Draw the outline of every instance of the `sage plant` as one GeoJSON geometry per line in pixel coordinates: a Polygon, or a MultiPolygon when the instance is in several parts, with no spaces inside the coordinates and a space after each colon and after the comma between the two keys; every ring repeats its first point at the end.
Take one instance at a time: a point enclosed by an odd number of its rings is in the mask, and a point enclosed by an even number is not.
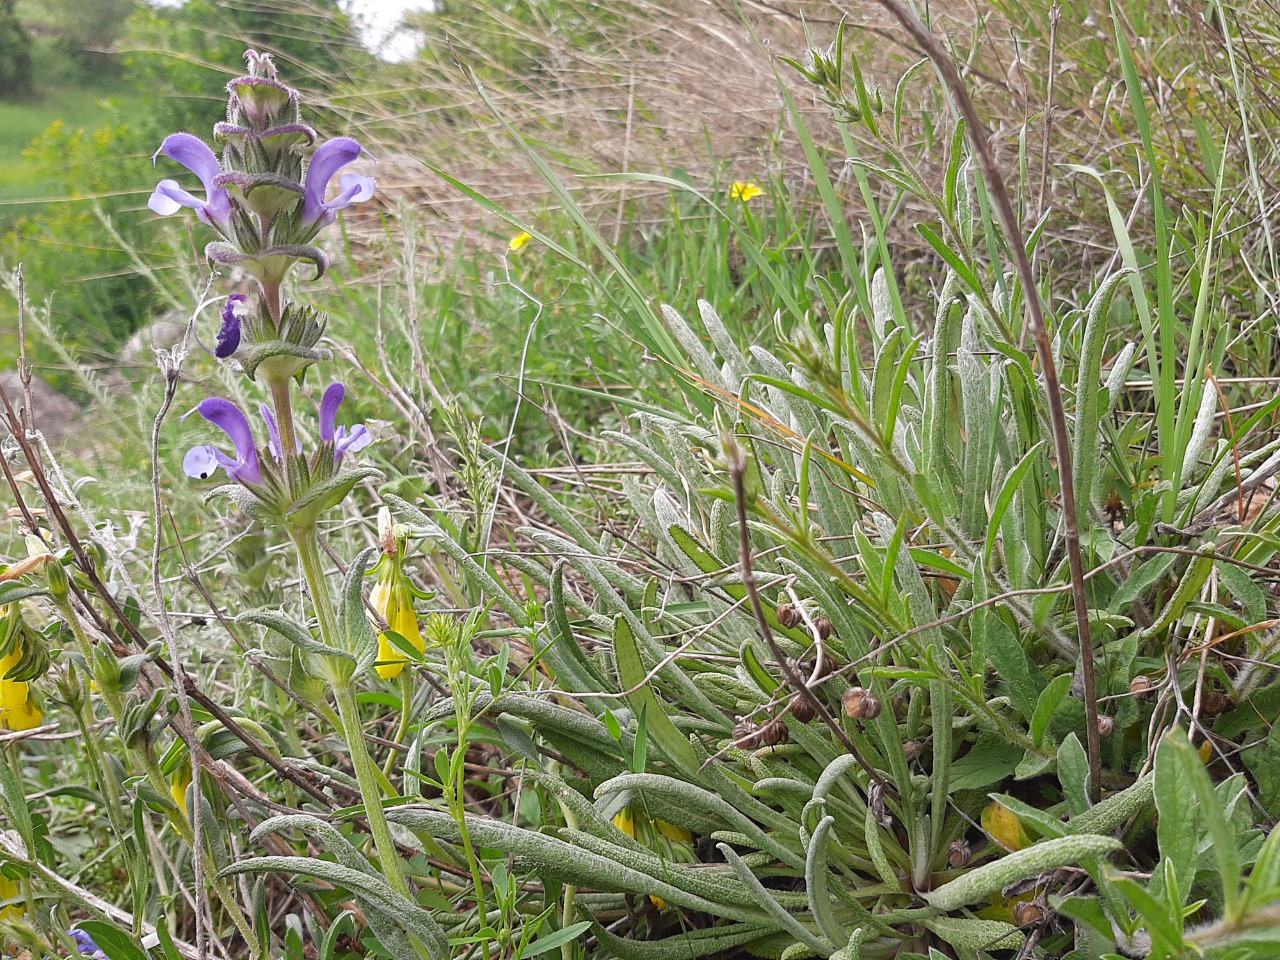
{"type": "Polygon", "coordinates": [[[244,270],[257,283],[254,294],[233,293],[226,299],[213,353],[220,361],[237,363],[247,378],[264,386],[270,400],[259,405],[260,429],[232,400],[206,397],[192,411],[223,432],[230,445],[203,444],[186,451],[182,468],[192,479],[210,479],[221,470],[228,481],[215,491],[293,542],[315,614],[315,630],[274,613],[246,615],[292,639],[312,694],[319,701],[331,690],[337,713],[321,701],[319,710],[336,721],[348,745],[383,872],[394,891],[409,897],[410,891],[383,812],[378,773],[366,749],[357,708],[354,680],[377,662],[379,644],[363,611],[360,584],[372,550],[353,561],[339,601],[320,561],[317,521],[346,497],[356,483],[378,471],[353,465],[355,455],[372,441],[366,427],[337,422],[348,390],[336,381],[323,390],[312,442],[305,442],[294,404],[294,390],[311,368],[332,358],[320,345],[327,318],[312,306],[286,298],[283,285],[296,265],[310,265],[319,279],[328,263],[315,238],[344,208],[373,196],[375,180],[342,171],[365,152],[356,140],[339,137],[317,145],[317,132],[301,121],[299,93],[280,81],[269,54],[247,52],[248,73],[228,84],[228,117],[212,129],[220,153],[188,132],[169,135],[156,153],[187,168],[201,184],[201,193],[191,192],[174,179],[160,181],[148,205],[162,217],[189,210],[218,236],[204,250],[213,265],[244,270]]]}

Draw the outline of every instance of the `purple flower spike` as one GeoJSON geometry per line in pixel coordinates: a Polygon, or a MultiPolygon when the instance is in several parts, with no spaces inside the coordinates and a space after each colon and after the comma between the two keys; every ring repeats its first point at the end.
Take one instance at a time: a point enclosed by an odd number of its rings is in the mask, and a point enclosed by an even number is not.
{"type": "Polygon", "coordinates": [[[328,387],[322,397],[320,408],[319,423],[320,437],[322,442],[334,442],[334,461],[336,465],[346,453],[360,450],[372,443],[373,438],[363,424],[354,426],[350,431],[344,426],[335,427],[336,416],[339,408],[345,399],[347,391],[341,383],[335,382],[328,387]]]}
{"type": "Polygon", "coordinates": [[[330,202],[325,199],[329,184],[338,171],[356,160],[362,152],[362,146],[351,138],[334,138],[318,148],[312,158],[306,173],[301,221],[305,227],[319,221],[322,227],[336,219],[336,212],[354,203],[369,199],[374,194],[376,179],[347,174],[341,177],[339,194],[330,202]]]}
{"type": "Polygon", "coordinates": [[[148,202],[149,209],[161,216],[170,216],[185,207],[195,210],[199,220],[215,227],[229,218],[231,211],[231,200],[226,188],[213,186],[213,181],[221,171],[216,157],[210,147],[197,137],[186,133],[177,133],[166,137],[153,159],[153,164],[160,153],[186,167],[200,179],[207,198],[202,200],[182,188],[175,180],[167,179],[160,182],[148,202]]]}
{"type": "Polygon", "coordinates": [[[213,471],[214,464],[222,466],[232,479],[244,484],[257,484],[263,480],[251,427],[243,412],[231,402],[222,398],[208,398],[195,407],[202,417],[222,429],[231,440],[236,452],[235,459],[210,444],[194,448],[184,456],[184,472],[195,479],[206,479],[213,471]]]}
{"type": "Polygon", "coordinates": [[[244,294],[231,294],[221,314],[222,325],[217,336],[217,345],[215,349],[215,356],[220,359],[227,359],[234,354],[241,341],[240,323],[248,313],[247,301],[248,297],[244,294]]]}
{"type": "Polygon", "coordinates": [[[85,931],[79,928],[72,928],[66,932],[74,941],[79,954],[92,960],[108,960],[105,954],[85,931]]]}

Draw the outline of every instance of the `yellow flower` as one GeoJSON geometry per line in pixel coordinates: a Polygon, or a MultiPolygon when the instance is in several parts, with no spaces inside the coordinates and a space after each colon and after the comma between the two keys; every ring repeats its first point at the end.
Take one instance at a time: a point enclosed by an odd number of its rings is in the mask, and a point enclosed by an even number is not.
{"type": "MultiPolygon", "coordinates": [[[[0,873],[0,901],[11,899],[18,896],[20,891],[17,882],[5,876],[0,873]]],[[[21,905],[10,905],[0,909],[0,920],[16,919],[24,914],[25,908],[21,905]]]]}
{"type": "Polygon", "coordinates": [[[530,233],[522,231],[511,239],[509,243],[509,251],[513,253],[518,251],[530,242],[533,238],[530,233]]]}
{"type": "Polygon", "coordinates": [[[0,658],[0,728],[18,731],[31,729],[42,724],[43,714],[40,708],[30,700],[30,688],[27,682],[7,679],[3,676],[21,661],[24,652],[16,646],[10,653],[0,658]]]}
{"type": "Polygon", "coordinates": [[[613,823],[619,830],[633,839],[637,838],[636,837],[634,818],[629,807],[624,807],[613,819],[613,823]]]}
{"type": "Polygon", "coordinates": [[[729,195],[731,199],[748,202],[754,198],[763,195],[763,191],[758,185],[753,182],[736,181],[731,184],[729,195]]]}
{"type": "Polygon", "coordinates": [[[187,790],[192,782],[191,772],[188,759],[175,773],[171,779],[170,794],[185,818],[189,817],[187,798],[187,790]]]}
{"type": "MultiPolygon", "coordinates": [[[[425,652],[425,640],[421,634],[408,583],[401,572],[394,558],[388,558],[386,568],[371,593],[370,603],[386,621],[390,630],[405,638],[420,652],[425,652]]],[[[387,633],[379,634],[377,672],[382,679],[393,679],[399,676],[408,658],[403,651],[392,643],[387,633]]]]}

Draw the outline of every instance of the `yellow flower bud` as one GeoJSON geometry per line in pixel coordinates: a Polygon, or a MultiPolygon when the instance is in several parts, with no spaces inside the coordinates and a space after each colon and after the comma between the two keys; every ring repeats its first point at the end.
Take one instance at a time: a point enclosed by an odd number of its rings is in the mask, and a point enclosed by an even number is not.
{"type": "MultiPolygon", "coordinates": [[[[390,630],[405,638],[420,652],[425,652],[425,641],[421,634],[409,587],[393,561],[387,572],[382,575],[370,595],[370,603],[386,621],[390,630]]],[[[378,665],[376,671],[382,679],[393,679],[399,676],[407,659],[403,651],[392,643],[387,633],[383,631],[378,638],[378,665]]]]}

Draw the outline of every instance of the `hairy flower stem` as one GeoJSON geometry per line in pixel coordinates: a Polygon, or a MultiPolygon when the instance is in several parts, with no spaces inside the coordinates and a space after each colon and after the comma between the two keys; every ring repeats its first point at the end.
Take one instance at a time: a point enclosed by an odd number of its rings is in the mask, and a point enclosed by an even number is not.
{"type": "Polygon", "coordinates": [[[290,385],[288,380],[281,382],[273,379],[269,382],[280,438],[280,449],[279,454],[285,470],[285,482],[292,495],[297,495],[292,489],[292,479],[289,468],[297,452],[297,440],[292,411],[290,385]]]}
{"type": "Polygon", "coordinates": [[[347,741],[371,831],[380,857],[383,872],[392,889],[413,901],[412,895],[385,816],[377,768],[368,752],[360,720],[355,688],[348,680],[335,686],[335,692],[344,737],[347,741]]]}
{"type": "MultiPolygon", "coordinates": [[[[385,816],[382,787],[385,779],[369,754],[360,719],[355,687],[348,676],[331,675],[338,711],[339,729],[348,746],[365,812],[379,857],[383,874],[392,888],[411,902],[415,902],[385,816]]],[[[305,579],[318,620],[321,641],[331,647],[344,648],[323,567],[315,525],[311,524],[291,531],[305,579]]],[[[431,960],[429,952],[417,939],[410,937],[422,960],[431,960]]]]}

